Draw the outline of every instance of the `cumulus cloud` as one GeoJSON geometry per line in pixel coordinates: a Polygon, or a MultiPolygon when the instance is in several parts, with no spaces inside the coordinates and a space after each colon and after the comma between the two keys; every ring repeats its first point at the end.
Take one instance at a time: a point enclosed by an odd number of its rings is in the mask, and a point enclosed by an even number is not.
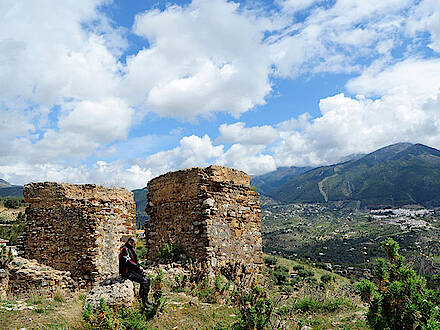
{"type": "Polygon", "coordinates": [[[223,154],[223,146],[214,146],[209,136],[205,135],[202,137],[192,135],[184,137],[180,140],[179,146],[173,149],[159,152],[149,156],[141,163],[143,167],[152,169],[154,175],[162,174],[169,171],[174,170],[197,166],[205,166],[213,162],[213,160],[223,154]]]}
{"type": "MultiPolygon", "coordinates": [[[[69,2],[49,1],[44,3],[16,1],[3,1],[0,6],[0,110],[6,114],[14,113],[15,118],[20,119],[22,128],[15,131],[19,134],[10,134],[14,138],[0,141],[0,149],[8,149],[5,158],[10,160],[36,162],[60,161],[66,155],[73,155],[78,158],[86,157],[103,143],[126,137],[131,124],[132,111],[124,101],[116,97],[119,83],[121,65],[109,49],[109,34],[111,29],[106,24],[106,31],[100,34],[97,27],[87,28],[93,22],[108,21],[98,12],[97,7],[107,1],[80,1],[69,2]]],[[[9,120],[8,127],[15,127],[14,120],[9,120]]],[[[114,36],[119,32],[113,31],[114,36]]]]}
{"type": "Polygon", "coordinates": [[[127,87],[128,96],[133,103],[143,104],[149,111],[153,111],[162,116],[189,118],[199,115],[205,115],[215,111],[223,111],[238,115],[258,105],[264,104],[266,95],[271,91],[271,84],[269,80],[271,62],[268,53],[268,47],[262,41],[267,24],[250,14],[244,14],[238,11],[238,4],[221,0],[206,1],[194,0],[187,7],[170,6],[163,10],[151,10],[137,16],[133,31],[149,41],[150,47],[127,59],[125,83],[127,87]]]}
{"type": "Polygon", "coordinates": [[[315,166],[337,162],[343,156],[354,153],[367,153],[386,145],[399,142],[415,142],[422,143],[439,148],[440,144],[440,93],[435,98],[415,99],[408,94],[399,93],[389,94],[374,100],[360,96],[353,98],[340,94],[320,100],[321,116],[310,121],[303,129],[283,133],[279,142],[273,149],[273,156],[278,166],[315,166]]]}
{"type": "Polygon", "coordinates": [[[17,163],[13,165],[0,165],[0,173],[2,173],[2,178],[11,183],[19,183],[24,184],[30,182],[49,181],[74,183],[78,184],[91,183],[99,184],[108,187],[117,186],[132,189],[145,187],[148,181],[153,177],[150,170],[141,168],[138,164],[127,167],[125,163],[121,161],[110,162],[98,161],[91,167],[83,165],[79,166],[70,166],[59,164],[50,163],[46,164],[31,164],[23,162],[17,163]]]}
{"type": "Polygon", "coordinates": [[[227,166],[248,172],[250,174],[261,174],[276,169],[275,161],[272,156],[264,153],[266,145],[245,145],[237,143],[226,149],[224,145],[215,145],[207,134],[201,137],[193,135],[184,137],[180,140],[179,146],[170,150],[159,152],[149,156],[143,161],[139,162],[140,167],[150,170],[154,177],[172,170],[177,170],[197,166],[206,166],[214,164],[227,166]]]}
{"type": "Polygon", "coordinates": [[[435,98],[440,91],[440,58],[428,59],[409,58],[392,66],[385,67],[385,68],[373,66],[363,72],[360,76],[350,80],[347,84],[347,89],[353,93],[362,94],[368,96],[379,96],[389,94],[405,93],[412,98],[435,98]]]}
{"type": "Polygon", "coordinates": [[[18,99],[40,105],[49,107],[68,98],[78,98],[101,97],[114,90],[115,84],[114,73],[119,70],[117,62],[107,48],[103,37],[85,30],[83,24],[99,19],[100,15],[96,8],[104,1],[87,1],[82,0],[71,2],[47,1],[50,10],[39,2],[3,1],[0,8],[0,95],[6,104],[10,104],[18,99]]]}
{"type": "Polygon", "coordinates": [[[220,134],[219,141],[223,142],[232,143],[238,143],[246,145],[265,145],[270,144],[274,142],[278,139],[279,135],[276,129],[272,127],[267,125],[261,126],[257,126],[246,128],[244,122],[239,122],[230,125],[226,124],[220,125],[219,130],[220,134]]]}
{"type": "Polygon", "coordinates": [[[125,102],[117,98],[107,98],[96,102],[94,101],[83,101],[78,103],[73,110],[59,120],[58,125],[61,132],[69,132],[75,134],[86,135],[88,139],[102,143],[107,143],[117,139],[125,139],[131,126],[133,111],[125,102]]]}
{"type": "Polygon", "coordinates": [[[439,147],[440,62],[434,54],[440,52],[440,3],[435,0],[412,1],[408,0],[338,0],[330,3],[317,0],[276,0],[279,11],[263,12],[226,0],[194,0],[187,5],[168,5],[164,10],[154,9],[138,14],[131,31],[118,27],[98,9],[110,0],[95,0],[27,2],[6,0],[0,4],[0,174],[19,184],[31,179],[105,183],[114,174],[113,183],[135,187],[149,178],[170,170],[215,163],[230,166],[256,174],[272,170],[277,166],[300,165],[318,165],[335,161],[347,154],[371,151],[386,144],[402,141],[416,141],[439,147]],[[190,120],[200,116],[212,116],[216,112],[226,112],[236,117],[265,102],[272,89],[273,80],[279,77],[293,78],[318,72],[355,73],[360,75],[347,83],[347,93],[323,98],[319,105],[321,113],[316,119],[306,113],[273,126],[264,125],[249,127],[242,121],[219,126],[218,142],[232,144],[229,148],[213,142],[208,135],[183,137],[175,148],[150,155],[141,161],[135,160],[137,147],[150,138],[125,143],[135,121],[151,111],[159,116],[190,120]],[[125,52],[129,44],[126,36],[130,32],[148,41],[148,47],[130,54],[125,52]],[[86,166],[86,157],[125,154],[127,158],[122,161],[96,161],[86,166]],[[398,59],[393,51],[398,45],[402,50],[398,59]]]}
{"type": "Polygon", "coordinates": [[[254,175],[262,174],[276,169],[276,164],[272,156],[263,153],[266,147],[261,145],[251,145],[253,146],[238,144],[234,144],[215,162],[218,164],[234,168],[245,171],[249,174],[254,175]]]}

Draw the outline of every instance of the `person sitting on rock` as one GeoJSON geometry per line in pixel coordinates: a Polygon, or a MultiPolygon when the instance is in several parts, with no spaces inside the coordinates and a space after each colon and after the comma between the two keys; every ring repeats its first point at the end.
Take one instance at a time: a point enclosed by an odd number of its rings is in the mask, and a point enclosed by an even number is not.
{"type": "Polygon", "coordinates": [[[136,242],[134,238],[130,237],[121,249],[119,255],[119,273],[123,278],[128,279],[135,282],[140,283],[140,291],[139,293],[143,303],[147,305],[152,305],[152,303],[148,301],[148,296],[150,285],[150,278],[144,274],[140,265],[139,265],[137,256],[135,252],[136,242]]]}

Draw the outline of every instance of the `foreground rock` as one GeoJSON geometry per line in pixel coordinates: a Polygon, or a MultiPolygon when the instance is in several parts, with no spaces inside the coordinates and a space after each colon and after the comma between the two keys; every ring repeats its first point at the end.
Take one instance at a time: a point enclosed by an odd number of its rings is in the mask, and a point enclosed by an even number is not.
{"type": "Polygon", "coordinates": [[[29,260],[24,258],[16,257],[8,266],[8,287],[6,291],[11,294],[18,296],[25,294],[29,295],[38,292],[39,295],[48,297],[52,297],[57,291],[61,290],[66,293],[73,292],[76,288],[76,283],[70,276],[70,272],[57,270],[49,266],[43,265],[34,260],[29,260]]]}
{"type": "Polygon", "coordinates": [[[92,309],[96,309],[99,305],[100,299],[103,298],[106,303],[109,307],[116,308],[131,306],[135,301],[135,294],[133,282],[129,280],[125,280],[119,276],[118,277],[106,280],[101,282],[94,287],[92,289],[87,296],[85,302],[85,308],[89,303],[92,307],[92,309]]]}

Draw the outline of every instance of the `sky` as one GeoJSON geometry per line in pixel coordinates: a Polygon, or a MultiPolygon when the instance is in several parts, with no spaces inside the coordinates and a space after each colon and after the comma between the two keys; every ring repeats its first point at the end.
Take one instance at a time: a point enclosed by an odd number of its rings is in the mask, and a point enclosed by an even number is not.
{"type": "Polygon", "coordinates": [[[39,181],[90,183],[134,189],[145,187],[149,180],[165,172],[196,166],[225,165],[257,176],[283,166],[317,166],[335,163],[350,154],[367,153],[390,144],[400,142],[422,143],[440,149],[440,0],[284,0],[262,1],[190,0],[186,1],[124,0],[0,0],[0,178],[15,184],[39,181]]]}

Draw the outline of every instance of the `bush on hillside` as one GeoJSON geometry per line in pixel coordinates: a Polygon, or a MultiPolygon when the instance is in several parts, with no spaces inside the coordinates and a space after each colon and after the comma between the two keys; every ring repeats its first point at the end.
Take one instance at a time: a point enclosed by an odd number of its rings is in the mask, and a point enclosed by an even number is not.
{"type": "Polygon", "coordinates": [[[268,266],[275,266],[277,264],[278,260],[276,257],[272,256],[267,256],[263,258],[264,263],[268,266]]]}
{"type": "Polygon", "coordinates": [[[361,281],[356,285],[362,300],[370,306],[367,315],[367,320],[370,326],[374,329],[440,329],[440,316],[438,312],[438,307],[440,303],[440,293],[426,288],[426,279],[422,276],[417,275],[410,265],[405,264],[405,258],[399,254],[399,245],[393,239],[389,238],[382,242],[386,257],[386,259],[378,259],[374,271],[375,284],[366,280],[361,281]]]}
{"type": "Polygon", "coordinates": [[[232,328],[237,330],[254,329],[266,329],[269,324],[274,309],[274,305],[272,301],[268,296],[267,291],[260,286],[256,285],[253,285],[248,288],[241,288],[237,297],[237,301],[240,312],[240,318],[237,322],[233,324],[232,328]]]}
{"type": "Polygon", "coordinates": [[[305,278],[309,277],[313,277],[314,276],[314,272],[311,270],[301,269],[298,271],[298,275],[301,277],[305,278]]]}
{"type": "Polygon", "coordinates": [[[325,284],[329,283],[334,282],[335,279],[333,275],[328,273],[326,274],[321,275],[320,280],[325,284]]]}
{"type": "Polygon", "coordinates": [[[286,266],[279,265],[277,266],[276,266],[272,273],[272,278],[277,285],[282,285],[287,283],[289,279],[290,275],[289,270],[286,266]]]}

